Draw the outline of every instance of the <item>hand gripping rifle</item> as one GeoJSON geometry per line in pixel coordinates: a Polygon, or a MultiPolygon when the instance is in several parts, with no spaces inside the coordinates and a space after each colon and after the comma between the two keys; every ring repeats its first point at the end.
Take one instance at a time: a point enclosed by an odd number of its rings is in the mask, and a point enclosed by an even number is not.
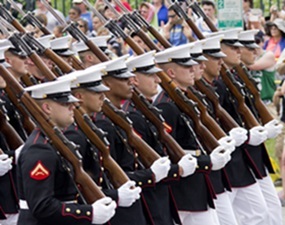
{"type": "MultiPolygon", "coordinates": [[[[195,132],[199,135],[199,138],[208,140],[204,143],[208,151],[208,153],[214,149],[219,145],[216,139],[201,122],[199,116],[200,118],[200,114],[198,109],[197,108],[195,103],[186,97],[183,93],[163,71],[162,72],[158,72],[157,74],[160,78],[162,81],[161,85],[165,91],[169,94],[170,98],[175,102],[182,112],[186,113],[189,117],[193,119],[194,123],[194,128],[195,132]]],[[[139,50],[139,48],[137,52],[137,47],[133,49],[138,54],[144,54],[139,50]]],[[[84,0],[85,3],[88,0],[84,0]]]]}
{"type": "MultiPolygon", "coordinates": [[[[254,97],[254,104],[261,118],[263,124],[265,124],[270,121],[274,119],[262,101],[260,97],[260,94],[253,80],[249,78],[249,75],[246,66],[241,63],[237,66],[235,68],[237,71],[239,76],[243,81],[245,83],[246,87],[251,93],[254,97]]],[[[197,15],[201,16],[210,29],[210,30],[214,32],[218,31],[218,30],[207,16],[200,7],[196,1],[192,3],[191,2],[190,6],[197,15]]]]}
{"type": "MultiPolygon", "coordinates": [[[[214,134],[217,139],[219,139],[226,136],[224,132],[216,122],[212,118],[207,112],[207,110],[199,98],[195,97],[197,96],[190,91],[192,90],[188,90],[186,96],[191,99],[198,103],[198,108],[201,114],[201,117],[200,117],[202,121],[211,132],[213,134],[214,134]]],[[[120,17],[125,23],[128,27],[133,29],[135,33],[141,32],[144,36],[143,40],[148,47],[153,50],[157,50],[157,48],[153,41],[139,28],[138,28],[135,23],[134,25],[131,19],[130,19],[126,17],[128,16],[124,15],[120,17]]],[[[104,0],[107,5],[114,10],[114,13],[116,13],[117,16],[119,14],[115,12],[116,11],[112,6],[107,0],[104,0]]],[[[139,52],[137,53],[135,48],[134,51],[138,54],[142,54],[139,52]]]]}
{"type": "Polygon", "coordinates": [[[75,151],[75,147],[73,143],[66,139],[59,128],[55,126],[55,125],[48,117],[40,108],[36,103],[15,79],[1,64],[0,67],[0,72],[3,77],[6,81],[11,87],[22,103],[39,125],[41,129],[51,141],[52,145],[60,152],[62,156],[70,162],[73,167],[74,171],[74,179],[77,184],[80,185],[81,192],[89,204],[93,203],[97,200],[104,197],[104,195],[93,181],[83,169],[81,164],[81,160],[71,151],[75,151]]]}
{"type": "MultiPolygon", "coordinates": [[[[104,137],[104,135],[92,122],[90,118],[85,111],[81,108],[79,104],[74,103],[75,107],[74,113],[76,122],[85,134],[92,144],[94,144],[102,154],[103,158],[103,167],[108,171],[108,175],[114,187],[117,188],[124,184],[125,182],[129,180],[127,176],[112,158],[109,151],[108,143],[104,137]]],[[[43,71],[46,77],[49,81],[55,80],[57,77],[48,68],[42,60],[38,57],[36,53],[31,50],[23,40],[16,33],[9,39],[13,42],[17,41],[22,47],[29,55],[33,55],[34,63],[43,71]]],[[[62,63],[67,64],[65,61],[60,61],[60,65],[62,63]]],[[[63,67],[67,67],[67,65],[63,65],[63,67]]]]}
{"type": "MultiPolygon", "coordinates": [[[[165,124],[164,120],[158,110],[158,109],[148,102],[146,98],[140,93],[138,89],[134,87],[134,92],[132,96],[132,100],[136,106],[146,117],[150,121],[155,125],[158,131],[160,140],[167,148],[168,153],[171,159],[174,163],[178,162],[183,155],[185,154],[183,150],[172,137],[172,136],[168,134],[166,130],[168,126],[165,124]]],[[[132,38],[125,34],[121,27],[116,23],[112,21],[108,21],[95,9],[89,3],[84,0],[88,6],[90,10],[92,10],[96,16],[101,19],[102,22],[106,24],[109,28],[116,36],[123,38],[125,42],[129,44],[136,54],[140,55],[145,52],[138,46],[136,42],[134,42],[132,38]]]]}
{"type": "MultiPolygon", "coordinates": [[[[225,64],[222,64],[221,72],[221,76],[224,82],[227,86],[233,95],[234,95],[238,102],[238,111],[242,116],[248,129],[249,129],[260,124],[258,122],[252,113],[245,103],[244,96],[240,91],[242,87],[234,78],[233,76],[225,64]]],[[[183,13],[183,9],[181,9],[181,6],[176,2],[171,6],[176,13],[180,16],[184,16],[185,18],[187,15],[187,19],[189,22],[192,18],[189,18],[187,14],[183,13]]],[[[196,35],[199,39],[205,39],[204,35],[202,34],[195,24],[196,23],[191,23],[187,22],[187,23],[193,31],[197,32],[196,35]]],[[[190,3],[190,7],[194,10],[192,11],[196,12],[198,11],[194,8],[191,6],[195,4],[191,4],[190,3]]]]}

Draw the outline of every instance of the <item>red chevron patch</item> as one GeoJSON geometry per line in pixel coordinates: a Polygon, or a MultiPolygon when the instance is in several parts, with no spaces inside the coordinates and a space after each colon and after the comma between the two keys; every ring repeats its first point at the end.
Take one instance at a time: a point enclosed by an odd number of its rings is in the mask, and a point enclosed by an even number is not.
{"type": "Polygon", "coordinates": [[[36,165],[30,172],[30,177],[35,180],[43,180],[49,177],[50,173],[48,169],[43,165],[41,161],[38,161],[36,165]]]}

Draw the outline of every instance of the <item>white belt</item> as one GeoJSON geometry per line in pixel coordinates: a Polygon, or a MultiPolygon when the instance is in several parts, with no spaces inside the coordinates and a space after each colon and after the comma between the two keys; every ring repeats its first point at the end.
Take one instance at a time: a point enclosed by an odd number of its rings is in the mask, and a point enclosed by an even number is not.
{"type": "Polygon", "coordinates": [[[187,154],[191,154],[193,156],[200,156],[201,154],[201,150],[185,150],[183,151],[187,154]]]}
{"type": "MultiPolygon", "coordinates": [[[[26,200],[21,200],[20,198],[19,203],[20,209],[27,210],[29,209],[29,207],[26,200]]],[[[70,204],[78,203],[77,200],[72,200],[70,201],[64,201],[61,203],[70,204]]]]}

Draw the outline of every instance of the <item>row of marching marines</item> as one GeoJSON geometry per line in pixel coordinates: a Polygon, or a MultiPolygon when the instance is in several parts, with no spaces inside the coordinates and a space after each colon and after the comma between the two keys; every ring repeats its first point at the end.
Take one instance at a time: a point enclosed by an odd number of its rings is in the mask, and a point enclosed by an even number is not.
{"type": "Polygon", "coordinates": [[[73,52],[68,47],[70,36],[53,39],[50,34],[36,39],[13,20],[11,24],[21,32],[1,32],[9,35],[0,41],[0,78],[1,98],[0,124],[1,143],[0,166],[0,225],[90,224],[133,225],[172,225],[176,224],[191,225],[282,225],[282,212],[280,202],[269,174],[274,172],[264,143],[267,139],[275,138],[282,131],[282,124],[271,116],[260,98],[260,94],[247,67],[254,63],[258,46],[254,40],[255,30],[244,31],[237,29],[215,32],[194,42],[178,46],[171,46],[167,40],[160,38],[163,49],[154,44],[147,32],[140,30],[139,35],[143,35],[145,44],[152,50],[146,53],[129,35],[123,35],[125,42],[130,45],[136,56],[125,55],[111,60],[106,54],[108,36],[88,38],[82,34],[78,35],[78,29],[70,24],[66,30],[80,39],[73,44],[73,52]]]}

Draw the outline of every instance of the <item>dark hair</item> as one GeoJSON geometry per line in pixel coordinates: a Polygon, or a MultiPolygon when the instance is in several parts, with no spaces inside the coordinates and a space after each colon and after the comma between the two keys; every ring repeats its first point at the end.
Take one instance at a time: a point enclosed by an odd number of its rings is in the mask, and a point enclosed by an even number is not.
{"type": "Polygon", "coordinates": [[[74,10],[79,14],[77,15],[81,15],[81,9],[80,8],[76,6],[71,6],[73,7],[69,8],[74,10]]]}
{"type": "Polygon", "coordinates": [[[209,0],[203,0],[201,3],[202,7],[204,5],[211,5],[214,9],[215,7],[215,3],[213,1],[209,0]]]}
{"type": "Polygon", "coordinates": [[[86,31],[87,33],[88,29],[88,22],[82,18],[79,18],[77,21],[77,25],[79,21],[83,23],[84,28],[86,31]]]}
{"type": "Polygon", "coordinates": [[[262,35],[256,34],[255,37],[255,43],[258,44],[265,42],[264,41],[264,39],[262,35]]]}

